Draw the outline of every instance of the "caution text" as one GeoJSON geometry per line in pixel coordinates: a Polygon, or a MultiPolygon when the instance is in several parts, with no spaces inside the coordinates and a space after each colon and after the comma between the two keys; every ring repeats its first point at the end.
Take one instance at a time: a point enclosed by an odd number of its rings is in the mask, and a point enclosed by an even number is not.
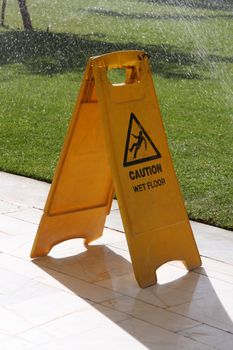
{"type": "Polygon", "coordinates": [[[162,165],[159,163],[154,165],[145,167],[138,169],[129,171],[129,176],[131,180],[135,180],[139,178],[141,178],[155,174],[162,172],[162,165]]]}
{"type": "Polygon", "coordinates": [[[148,181],[150,182],[143,183],[136,185],[132,186],[135,193],[136,192],[140,192],[148,190],[151,190],[156,188],[160,186],[162,186],[166,184],[165,178],[159,178],[159,179],[148,181]]]}

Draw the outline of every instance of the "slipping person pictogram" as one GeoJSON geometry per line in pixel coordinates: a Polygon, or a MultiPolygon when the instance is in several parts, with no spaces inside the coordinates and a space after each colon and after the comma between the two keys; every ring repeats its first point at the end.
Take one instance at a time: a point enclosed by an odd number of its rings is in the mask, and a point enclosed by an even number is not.
{"type": "Polygon", "coordinates": [[[123,166],[126,167],[131,166],[136,164],[153,160],[161,158],[161,154],[148,134],[139,121],[134,113],[131,113],[129,123],[127,135],[124,155],[123,166]]]}
{"type": "Polygon", "coordinates": [[[144,142],[145,150],[147,150],[147,144],[146,140],[143,135],[143,133],[140,129],[138,136],[137,136],[133,134],[131,134],[136,140],[137,138],[137,142],[133,143],[133,144],[129,150],[131,151],[129,152],[133,152],[134,149],[134,154],[133,158],[134,160],[137,156],[137,153],[138,151],[141,147],[143,142],[144,142]]]}

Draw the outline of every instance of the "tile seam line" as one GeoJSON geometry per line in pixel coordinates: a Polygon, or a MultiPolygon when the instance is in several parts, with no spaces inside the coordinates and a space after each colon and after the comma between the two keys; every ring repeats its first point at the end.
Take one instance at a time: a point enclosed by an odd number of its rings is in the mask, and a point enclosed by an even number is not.
{"type": "MultiPolygon", "coordinates": [[[[49,267],[45,265],[42,266],[46,268],[47,269],[56,272],[56,273],[64,275],[64,276],[72,278],[76,280],[77,281],[79,280],[85,283],[99,287],[105,289],[105,290],[114,292],[118,294],[119,296],[117,297],[123,297],[128,295],[125,295],[120,292],[118,292],[104,286],[98,285],[99,284],[97,283],[102,281],[92,282],[88,281],[81,278],[78,278],[76,277],[63,272],[58,271],[49,267]]],[[[112,300],[112,298],[103,300],[103,301],[98,302],[94,302],[93,300],[87,298],[81,297],[82,299],[87,300],[88,300],[97,304],[100,304],[109,300],[112,300]]],[[[75,296],[79,296],[74,292],[73,292],[67,287],[62,283],[60,282],[64,287],[65,288],[69,289],[71,291],[68,293],[74,294],[75,296]]],[[[42,283],[49,286],[50,286],[50,284],[45,282],[42,283]]],[[[32,280],[38,280],[38,277],[36,277],[32,280]]],[[[57,280],[57,279],[52,276],[53,278],[57,280]]],[[[59,280],[58,281],[59,283],[59,280]]]]}
{"type": "MultiPolygon", "coordinates": [[[[174,315],[174,314],[180,316],[184,318],[187,318],[200,324],[201,322],[197,320],[190,317],[185,316],[174,311],[170,310],[169,311],[169,306],[168,308],[164,308],[147,302],[143,300],[143,301],[140,299],[135,298],[137,297],[132,297],[127,295],[124,295],[119,297],[120,298],[125,297],[125,296],[131,299],[135,300],[135,299],[142,303],[146,304],[146,305],[154,307],[154,308],[162,310],[174,315]]],[[[115,310],[116,309],[108,305],[104,305],[105,301],[102,301],[103,305],[111,309],[115,310]]],[[[129,313],[132,317],[136,317],[140,319],[140,320],[144,320],[142,319],[141,319],[137,316],[132,315],[134,314],[129,313]]],[[[178,306],[185,304],[188,304],[186,303],[182,303],[178,306]]],[[[174,306],[170,306],[171,309],[174,306]]],[[[154,323],[148,322],[149,323],[153,324],[154,323]]],[[[110,300],[114,300],[115,299],[110,299],[110,300]]],[[[119,311],[121,310],[117,310],[118,312],[119,311]]],[[[118,298],[114,298],[116,299],[118,298]]],[[[121,312],[123,312],[122,310],[121,312]]],[[[177,330],[176,332],[178,332],[177,330]]]]}
{"type": "MultiPolygon", "coordinates": [[[[200,324],[204,324],[203,323],[204,322],[200,322],[200,321],[190,317],[185,316],[182,314],[175,311],[170,310],[166,310],[168,311],[176,315],[177,315],[187,318],[200,324]]],[[[230,331],[225,329],[214,326],[209,323],[204,323],[206,325],[210,327],[214,328],[218,330],[226,332],[233,335],[233,332],[230,331]]],[[[184,303],[184,305],[186,304],[190,304],[188,303],[184,303]]],[[[176,332],[181,332],[182,330],[178,331],[176,332]]],[[[197,324],[196,326],[192,326],[194,327],[198,326],[197,324]]],[[[186,329],[185,327],[184,331],[186,329]]]]}
{"type": "MultiPolygon", "coordinates": [[[[21,222],[37,226],[40,225],[36,223],[31,221],[28,221],[24,219],[20,219],[13,216],[12,216],[5,214],[1,214],[8,217],[12,219],[19,220],[21,222]]],[[[13,236],[15,236],[14,234],[13,236]]]]}
{"type": "MultiPolygon", "coordinates": [[[[206,258],[217,262],[224,263],[222,264],[233,266],[233,263],[229,263],[225,261],[215,258],[214,258],[201,254],[201,257],[206,258]]],[[[195,272],[195,268],[193,271],[195,272]]]]}
{"type": "MultiPolygon", "coordinates": [[[[191,341],[195,342],[200,345],[200,344],[208,347],[209,349],[210,350],[221,350],[221,349],[215,346],[213,346],[207,343],[205,343],[202,341],[198,341],[198,340],[191,337],[191,334],[190,336],[180,333],[178,333],[183,331],[180,331],[175,334],[178,334],[176,335],[182,336],[187,339],[191,340],[191,341]]],[[[196,326],[194,327],[196,327],[200,326],[198,325],[196,326]]],[[[205,325],[204,323],[203,325],[205,325]]]]}
{"type": "MultiPolygon", "coordinates": [[[[105,280],[105,279],[99,281],[91,282],[81,278],[77,278],[74,276],[67,273],[61,272],[57,270],[52,268],[45,265],[42,265],[42,266],[58,273],[60,273],[68,277],[74,278],[78,280],[79,279],[84,282],[91,284],[99,285],[98,284],[98,283],[105,280]]],[[[210,278],[217,280],[222,281],[226,283],[231,285],[232,283],[227,281],[224,279],[218,277],[212,276],[193,270],[191,271],[187,271],[187,275],[189,273],[194,273],[199,275],[204,276],[209,279],[210,278]]],[[[6,254],[11,257],[19,259],[23,261],[30,262],[31,262],[32,264],[33,260],[29,260],[25,259],[22,257],[16,256],[11,253],[7,253],[3,252],[1,253],[6,254]]],[[[206,257],[204,257],[211,260],[223,263],[228,266],[233,266],[230,264],[224,263],[224,262],[213,259],[206,257]]],[[[113,244],[113,247],[119,250],[125,251],[127,251],[117,247],[116,248],[113,244]]],[[[109,289],[109,288],[101,286],[99,287],[110,290],[109,289]]],[[[126,273],[119,276],[115,276],[117,277],[120,277],[127,274],[128,273],[126,273]]],[[[107,245],[111,247],[111,244],[105,244],[107,245]]],[[[224,274],[224,276],[228,276],[228,274],[224,274]]],[[[118,294],[122,294],[123,293],[117,292],[118,294]]]]}
{"type": "MultiPolygon", "coordinates": [[[[8,217],[12,219],[27,223],[37,226],[40,225],[34,222],[23,219],[22,219],[9,215],[10,213],[1,213],[0,215],[2,215],[6,217],[8,217]]],[[[20,211],[15,211],[18,212],[20,211]]],[[[14,212],[10,212],[12,213],[14,212]]]]}
{"type": "MultiPolygon", "coordinates": [[[[204,325],[202,326],[207,326],[214,329],[222,331],[231,335],[233,335],[233,332],[228,331],[212,325],[205,323],[201,322],[199,323],[201,324],[190,327],[186,328],[185,331],[187,330],[196,329],[194,328],[204,325]]],[[[178,331],[177,334],[178,334],[183,331],[181,330],[182,331],[178,331]]],[[[204,342],[203,344],[205,344],[204,342]]]]}
{"type": "Polygon", "coordinates": [[[14,205],[20,208],[20,207],[24,208],[28,208],[37,209],[41,211],[45,210],[44,209],[38,206],[32,205],[28,205],[21,203],[23,202],[13,201],[15,200],[11,201],[10,201],[0,198],[0,202],[2,202],[8,204],[14,205]]]}
{"type": "MultiPolygon", "coordinates": [[[[33,329],[37,329],[46,325],[47,324],[48,324],[68,316],[80,311],[80,310],[77,309],[77,310],[66,313],[60,316],[58,316],[45,322],[43,322],[39,324],[34,324],[33,322],[33,325],[25,330],[18,332],[14,333],[16,334],[13,334],[18,336],[29,331],[33,329]]],[[[25,321],[29,323],[30,321],[27,320],[22,317],[21,314],[18,313],[12,310],[5,307],[6,310],[9,311],[14,312],[14,313],[25,321]]]]}
{"type": "MultiPolygon", "coordinates": [[[[166,328],[161,326],[160,324],[154,323],[151,322],[139,317],[139,316],[134,315],[130,313],[128,313],[126,314],[132,317],[130,318],[134,318],[143,322],[150,324],[150,325],[155,326],[163,330],[165,330],[170,332],[174,334],[178,334],[178,332],[181,332],[182,330],[186,330],[186,328],[183,329],[178,331],[179,330],[175,331],[170,328],[166,328]]],[[[201,323],[188,317],[182,316],[189,319],[190,320],[194,321],[198,323],[196,326],[200,325],[201,323]]],[[[180,334],[178,335],[183,336],[184,338],[184,336],[180,334]]],[[[120,310],[115,310],[117,311],[118,311],[120,310]]],[[[112,309],[114,310],[116,309],[112,309]]],[[[119,322],[121,322],[120,320],[119,322]]]]}
{"type": "Polygon", "coordinates": [[[121,231],[121,230],[110,227],[106,225],[103,227],[113,231],[119,232],[125,234],[125,231],[121,231]]]}

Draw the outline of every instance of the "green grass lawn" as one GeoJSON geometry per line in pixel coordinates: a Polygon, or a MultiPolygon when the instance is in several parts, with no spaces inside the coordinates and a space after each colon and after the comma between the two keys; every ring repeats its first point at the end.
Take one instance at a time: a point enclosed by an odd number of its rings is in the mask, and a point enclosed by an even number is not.
{"type": "Polygon", "coordinates": [[[44,180],[51,181],[81,81],[84,67],[89,56],[125,49],[143,49],[150,54],[152,72],[174,163],[190,218],[233,230],[233,64],[232,34],[233,30],[232,1],[170,1],[150,0],[112,1],[88,1],[74,0],[66,2],[59,0],[54,1],[36,0],[27,1],[34,28],[34,33],[27,33],[23,31],[16,0],[8,0],[6,12],[6,28],[0,28],[0,94],[1,98],[0,119],[1,147],[0,169],[6,171],[44,180]]]}

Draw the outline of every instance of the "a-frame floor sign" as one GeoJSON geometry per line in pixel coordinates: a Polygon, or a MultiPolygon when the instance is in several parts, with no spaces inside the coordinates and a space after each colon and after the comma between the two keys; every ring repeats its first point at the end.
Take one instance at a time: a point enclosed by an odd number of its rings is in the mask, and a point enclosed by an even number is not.
{"type": "Polygon", "coordinates": [[[168,148],[167,142],[146,54],[142,51],[123,51],[95,57],[89,59],[76,106],[65,141],[31,253],[32,258],[47,255],[53,246],[60,242],[73,238],[84,238],[86,245],[101,236],[104,228],[105,219],[110,210],[114,193],[116,193],[136,279],[141,287],[146,287],[156,283],[156,269],[168,261],[181,260],[189,271],[201,265],[201,261],[186,212],[168,148]],[[112,84],[108,77],[108,71],[117,68],[124,69],[126,73],[125,83],[112,84]]]}

